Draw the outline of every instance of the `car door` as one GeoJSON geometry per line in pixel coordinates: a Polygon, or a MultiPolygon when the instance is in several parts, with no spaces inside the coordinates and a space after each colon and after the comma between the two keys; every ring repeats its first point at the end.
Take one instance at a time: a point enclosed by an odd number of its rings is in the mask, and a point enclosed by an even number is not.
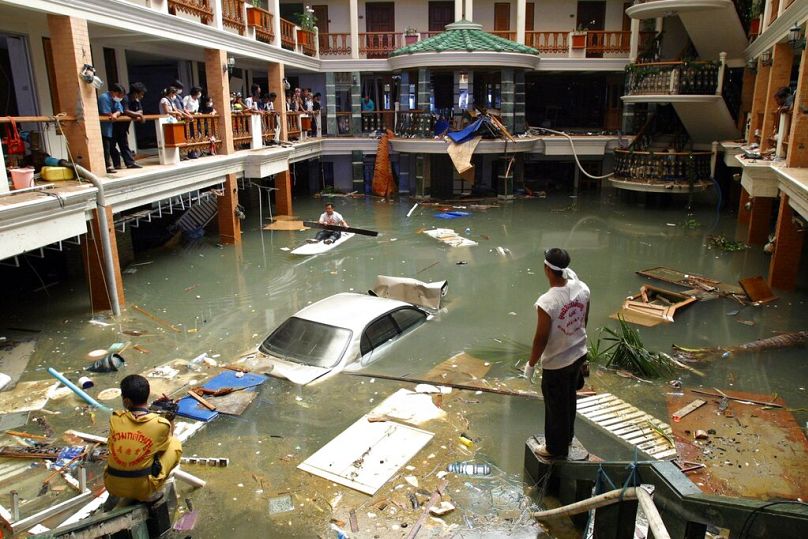
{"type": "Polygon", "coordinates": [[[418,326],[426,320],[427,315],[424,311],[411,307],[404,307],[394,311],[375,320],[368,325],[362,335],[360,342],[361,364],[365,366],[380,358],[398,337],[418,326]]]}

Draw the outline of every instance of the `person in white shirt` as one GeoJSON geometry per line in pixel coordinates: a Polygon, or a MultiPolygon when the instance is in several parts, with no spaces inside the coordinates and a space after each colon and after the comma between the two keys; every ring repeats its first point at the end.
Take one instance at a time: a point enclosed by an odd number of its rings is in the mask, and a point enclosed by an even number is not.
{"type": "Polygon", "coordinates": [[[187,113],[191,114],[195,114],[199,113],[200,103],[200,97],[203,90],[199,87],[193,87],[190,91],[189,95],[185,96],[183,103],[184,109],[187,113]]]}
{"type": "MultiPolygon", "coordinates": [[[[321,224],[336,226],[348,227],[347,223],[339,212],[334,211],[333,204],[327,203],[325,206],[325,212],[322,213],[318,221],[321,224]]],[[[322,241],[327,244],[332,243],[341,237],[341,232],[332,230],[323,229],[318,232],[313,242],[322,241]]]]}
{"type": "Polygon", "coordinates": [[[590,290],[569,267],[570,257],[566,250],[555,248],[545,251],[544,262],[544,271],[550,285],[549,290],[539,297],[535,304],[539,316],[529,359],[525,366],[524,374],[531,382],[537,361],[541,360],[542,375],[541,388],[544,399],[545,422],[545,443],[535,451],[538,456],[547,459],[565,459],[573,440],[577,401],[576,390],[583,386],[583,368],[586,360],[587,348],[586,326],[590,307],[590,290]]]}

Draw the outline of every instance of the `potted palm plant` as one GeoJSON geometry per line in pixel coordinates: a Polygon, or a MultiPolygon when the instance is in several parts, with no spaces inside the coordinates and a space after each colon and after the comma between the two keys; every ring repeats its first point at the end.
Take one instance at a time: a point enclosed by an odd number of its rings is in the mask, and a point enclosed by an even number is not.
{"type": "Polygon", "coordinates": [[[308,4],[304,8],[303,13],[297,15],[299,29],[297,35],[298,43],[304,46],[309,44],[309,37],[310,33],[315,31],[317,22],[316,16],[314,15],[314,11],[308,4]]]}
{"type": "Polygon", "coordinates": [[[415,27],[410,26],[405,29],[404,34],[405,45],[410,45],[414,44],[418,41],[419,37],[419,33],[415,27]]]}
{"type": "Polygon", "coordinates": [[[252,5],[247,7],[247,25],[255,27],[256,26],[262,26],[261,0],[251,0],[252,5]]]}

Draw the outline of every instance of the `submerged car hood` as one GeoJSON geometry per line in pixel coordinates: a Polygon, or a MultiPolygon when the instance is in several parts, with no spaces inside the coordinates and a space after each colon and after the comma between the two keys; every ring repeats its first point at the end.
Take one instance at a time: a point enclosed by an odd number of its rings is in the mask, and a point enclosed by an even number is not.
{"type": "Polygon", "coordinates": [[[305,385],[310,383],[330,373],[334,369],[305,365],[280,359],[270,355],[263,354],[267,361],[272,367],[268,374],[276,377],[285,378],[296,384],[305,385]]]}

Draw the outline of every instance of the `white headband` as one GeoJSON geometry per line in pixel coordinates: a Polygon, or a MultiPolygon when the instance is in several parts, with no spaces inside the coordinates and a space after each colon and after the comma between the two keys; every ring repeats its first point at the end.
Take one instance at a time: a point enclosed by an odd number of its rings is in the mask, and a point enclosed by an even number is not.
{"type": "Polygon", "coordinates": [[[578,278],[576,273],[569,267],[565,268],[561,268],[554,265],[545,259],[544,264],[551,269],[555,271],[561,272],[564,279],[573,280],[578,278]]]}

